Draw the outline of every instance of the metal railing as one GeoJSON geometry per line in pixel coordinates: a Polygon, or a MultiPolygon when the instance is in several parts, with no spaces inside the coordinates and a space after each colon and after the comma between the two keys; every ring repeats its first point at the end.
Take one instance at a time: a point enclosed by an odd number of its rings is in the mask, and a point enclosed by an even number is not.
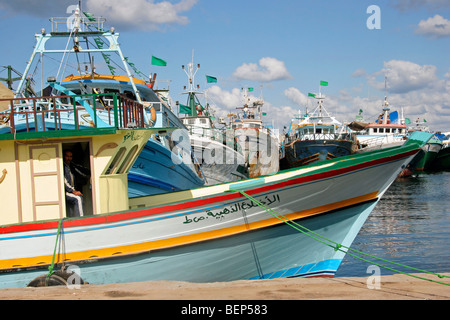
{"type": "Polygon", "coordinates": [[[102,94],[69,95],[23,98],[0,99],[0,101],[8,101],[9,105],[9,109],[0,113],[0,118],[3,122],[3,126],[9,126],[11,133],[21,132],[25,132],[74,129],[98,128],[102,127],[102,123],[112,127],[120,128],[143,128],[146,126],[144,116],[144,106],[136,101],[125,97],[110,93],[104,93],[102,94]],[[105,102],[104,97],[109,97],[112,101],[112,106],[105,102]]]}

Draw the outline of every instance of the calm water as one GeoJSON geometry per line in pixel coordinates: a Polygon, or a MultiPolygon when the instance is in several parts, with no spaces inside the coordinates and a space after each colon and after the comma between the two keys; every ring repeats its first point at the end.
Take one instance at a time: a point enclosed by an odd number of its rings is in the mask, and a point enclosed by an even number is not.
{"type": "MultiPolygon", "coordinates": [[[[450,272],[450,172],[441,172],[437,173],[425,173],[416,178],[412,178],[397,180],[390,187],[371,214],[353,243],[351,248],[385,259],[413,267],[437,273],[450,272]]],[[[373,273],[366,270],[371,264],[347,255],[335,276],[344,276],[367,277],[373,273]]],[[[406,272],[417,273],[417,271],[413,271],[383,262],[378,263],[406,272]]],[[[381,275],[396,273],[381,267],[381,275]]]]}

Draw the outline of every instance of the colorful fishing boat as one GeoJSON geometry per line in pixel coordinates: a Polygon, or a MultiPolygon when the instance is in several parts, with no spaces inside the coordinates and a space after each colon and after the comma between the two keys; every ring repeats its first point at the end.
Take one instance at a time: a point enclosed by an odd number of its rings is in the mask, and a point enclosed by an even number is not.
{"type": "MultiPolygon", "coordinates": [[[[188,86],[185,87],[187,98],[186,105],[180,104],[179,109],[180,118],[188,130],[192,147],[193,147],[196,161],[198,161],[202,173],[208,185],[240,180],[248,178],[248,174],[243,154],[233,136],[229,135],[222,129],[217,128],[214,123],[215,119],[207,102],[204,107],[198,97],[203,92],[199,92],[199,85],[195,86],[195,76],[198,70],[199,64],[195,70],[193,61],[182,67],[188,78],[188,86]]],[[[214,81],[218,81],[213,77],[207,76],[207,81],[214,81]]]]}
{"type": "MultiPolygon", "coordinates": [[[[86,282],[98,284],[152,280],[176,280],[203,282],[288,277],[333,276],[350,245],[373,208],[400,171],[430,138],[428,133],[416,132],[404,146],[337,158],[316,164],[261,177],[189,190],[136,198],[128,197],[128,173],[150,137],[160,129],[145,126],[143,116],[144,104],[128,104],[125,97],[110,93],[112,98],[111,116],[117,120],[114,126],[77,127],[74,122],[73,129],[61,130],[57,123],[77,108],[63,109],[57,114],[53,131],[33,128],[17,133],[12,121],[9,133],[0,134],[0,193],[3,199],[0,220],[0,288],[21,287],[37,283],[65,283],[76,286],[86,282]],[[90,208],[84,216],[68,218],[64,187],[63,154],[67,149],[79,151],[78,159],[84,160],[92,173],[84,189],[85,206],[90,208]],[[313,232],[325,238],[318,242],[313,232]]],[[[104,94],[69,96],[73,101],[84,99],[102,100],[104,94]]],[[[23,110],[23,115],[30,120],[36,110],[23,110]]],[[[37,97],[30,100],[50,102],[48,97],[37,97]]],[[[56,109],[40,110],[43,117],[56,109]]],[[[55,101],[68,97],[54,97],[55,101]]],[[[9,116],[14,119],[14,108],[9,116]]],[[[20,100],[9,99],[10,104],[20,100]]]]}
{"type": "Polygon", "coordinates": [[[227,125],[227,136],[234,137],[234,139],[243,153],[245,162],[248,169],[248,177],[256,177],[275,173],[279,171],[280,150],[279,151],[280,144],[279,139],[273,130],[263,123],[263,113],[262,108],[264,104],[262,97],[251,102],[251,98],[247,94],[253,90],[253,88],[243,88],[244,102],[244,106],[235,108],[240,111],[235,114],[230,114],[230,121],[227,125]]]}
{"type": "MultiPolygon", "coordinates": [[[[122,52],[119,43],[119,34],[112,29],[108,31],[103,30],[105,19],[82,13],[77,9],[72,17],[64,18],[52,18],[51,32],[42,31],[36,35],[36,45],[18,86],[16,97],[27,97],[26,90],[30,72],[34,67],[42,69],[41,74],[45,73],[44,67],[48,60],[50,65],[55,61],[60,61],[57,76],[48,76],[48,86],[41,89],[42,96],[68,96],[76,98],[54,98],[42,100],[16,100],[14,107],[14,127],[17,132],[25,131],[35,127],[39,130],[53,130],[57,117],[59,129],[73,129],[74,124],[78,127],[114,127],[119,119],[112,117],[111,109],[113,104],[113,98],[122,95],[128,97],[127,104],[144,104],[142,120],[145,126],[160,128],[152,134],[130,171],[128,188],[131,197],[163,193],[194,188],[204,185],[204,181],[192,158],[192,152],[186,128],[156,88],[155,74],[149,82],[136,77],[146,78],[122,52]],[[63,113],[65,118],[46,113],[40,114],[38,110],[46,110],[55,106],[61,110],[72,109],[75,104],[77,109],[70,113],[63,113]],[[107,65],[110,74],[96,72],[95,58],[107,65]],[[76,73],[62,78],[60,71],[74,63],[76,73]],[[26,120],[22,110],[37,110],[26,120]],[[116,66],[121,66],[126,75],[116,75],[116,66]],[[120,62],[113,65],[114,57],[119,57],[120,62]],[[78,98],[89,93],[91,98],[78,98]],[[95,94],[98,100],[92,99],[95,94]]],[[[9,131],[9,124],[5,123],[0,129],[0,133],[9,131]]],[[[130,127],[140,125],[127,121],[130,127]]],[[[8,117],[8,111],[4,111],[3,116],[8,117]]]]}
{"type": "Polygon", "coordinates": [[[356,148],[356,141],[354,136],[349,128],[330,115],[323,105],[324,97],[319,90],[319,95],[313,94],[308,94],[318,100],[318,104],[312,113],[307,112],[297,117],[292,120],[283,145],[285,156],[280,163],[281,169],[293,168],[325,160],[348,155],[353,154],[356,148]]]}

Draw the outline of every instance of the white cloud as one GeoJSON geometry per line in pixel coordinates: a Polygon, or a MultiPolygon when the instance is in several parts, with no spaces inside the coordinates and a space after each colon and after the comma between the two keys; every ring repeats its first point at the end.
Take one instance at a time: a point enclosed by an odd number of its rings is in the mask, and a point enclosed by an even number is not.
{"type": "Polygon", "coordinates": [[[308,99],[306,95],[302,93],[299,89],[293,87],[287,88],[289,89],[284,90],[284,94],[287,98],[293,102],[298,106],[303,107],[307,105],[308,101],[308,99]]]}
{"type": "Polygon", "coordinates": [[[179,15],[183,12],[188,11],[196,4],[198,0],[181,0],[177,3],[172,3],[168,1],[157,2],[153,0],[134,0],[125,2],[121,0],[88,0],[86,4],[87,10],[99,16],[107,17],[109,24],[124,27],[132,27],[147,31],[151,31],[160,30],[162,25],[168,25],[173,24],[186,25],[190,20],[185,16],[179,15]]]}
{"type": "Polygon", "coordinates": [[[292,78],[287,70],[284,62],[272,57],[266,57],[259,60],[259,65],[255,63],[250,63],[244,64],[240,66],[234,71],[233,76],[238,79],[255,81],[262,82],[269,82],[279,80],[284,80],[292,78]]]}
{"type": "Polygon", "coordinates": [[[441,80],[437,75],[437,70],[436,66],[430,65],[419,65],[410,61],[392,60],[385,63],[382,69],[372,74],[367,74],[367,84],[377,89],[378,92],[377,97],[364,98],[358,97],[350,97],[342,92],[339,96],[332,99],[330,105],[336,104],[338,112],[345,116],[345,111],[338,106],[346,105],[350,109],[349,115],[353,117],[356,115],[356,110],[363,109],[364,111],[365,120],[374,121],[376,117],[381,111],[384,98],[384,76],[387,76],[388,89],[387,93],[391,111],[398,111],[399,113],[403,110],[405,117],[409,118],[413,121],[418,118],[427,120],[427,123],[432,131],[448,131],[448,124],[450,121],[450,71],[447,72],[441,80]],[[383,76],[382,80],[379,76],[383,76]]]}
{"type": "MultiPolygon", "coordinates": [[[[192,8],[199,0],[177,0],[173,1],[141,0],[132,0],[128,1],[116,0],[85,0],[82,4],[82,10],[90,12],[96,16],[102,16],[107,19],[108,25],[121,28],[122,30],[132,28],[147,31],[161,30],[162,26],[173,25],[184,25],[189,23],[189,19],[181,14],[192,9],[192,8]]],[[[35,16],[41,16],[46,17],[55,16],[62,17],[70,14],[66,12],[69,6],[77,5],[78,1],[68,0],[53,0],[41,1],[19,0],[10,1],[8,0],[0,0],[0,9],[9,11],[14,14],[20,13],[35,16]]]]}
{"type": "Polygon", "coordinates": [[[436,38],[446,37],[450,36],[450,21],[437,14],[433,17],[428,18],[430,19],[420,21],[419,25],[415,31],[416,34],[420,34],[431,37],[436,38]]]}
{"type": "Polygon", "coordinates": [[[405,93],[431,86],[434,84],[437,79],[436,73],[437,69],[434,65],[419,65],[412,62],[399,60],[391,60],[384,63],[384,67],[381,71],[369,76],[369,83],[376,88],[380,90],[384,90],[384,76],[382,81],[376,82],[376,76],[382,75],[387,77],[387,87],[390,93],[405,93]]]}

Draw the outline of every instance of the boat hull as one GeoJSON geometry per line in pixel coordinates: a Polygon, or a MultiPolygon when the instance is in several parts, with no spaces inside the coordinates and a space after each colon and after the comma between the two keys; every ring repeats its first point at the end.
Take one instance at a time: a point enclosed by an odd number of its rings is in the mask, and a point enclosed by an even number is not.
{"type": "Polygon", "coordinates": [[[243,155],[231,148],[219,142],[207,139],[201,139],[191,135],[191,143],[194,150],[195,158],[200,164],[201,171],[206,180],[207,185],[236,181],[248,178],[248,174],[243,155]]]}
{"type": "Polygon", "coordinates": [[[204,182],[196,173],[192,163],[187,164],[177,155],[170,151],[171,150],[152,139],[149,139],[136,161],[133,165],[128,176],[128,193],[130,198],[153,195],[158,194],[176,191],[191,189],[203,186],[204,182]]]}
{"type": "Polygon", "coordinates": [[[279,143],[273,136],[267,133],[267,130],[258,128],[240,128],[234,130],[234,135],[239,146],[243,152],[244,158],[248,165],[249,175],[250,178],[257,177],[278,172],[280,168],[279,165],[279,143]]]}
{"type": "Polygon", "coordinates": [[[430,165],[430,169],[435,170],[449,170],[450,168],[450,147],[445,147],[440,150],[432,164],[430,165]]]}

